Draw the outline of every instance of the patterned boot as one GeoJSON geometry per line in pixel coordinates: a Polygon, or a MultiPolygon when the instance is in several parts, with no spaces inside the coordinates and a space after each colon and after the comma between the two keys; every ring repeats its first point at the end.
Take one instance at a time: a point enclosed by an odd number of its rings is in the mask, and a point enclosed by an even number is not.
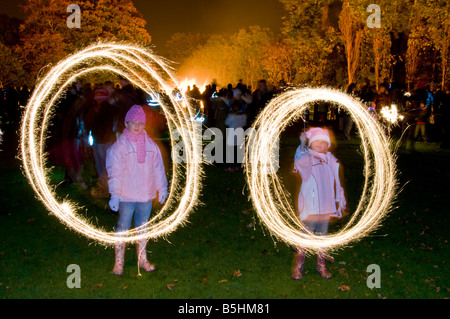
{"type": "Polygon", "coordinates": [[[305,260],[305,253],[301,249],[297,249],[295,255],[295,264],[294,268],[292,272],[292,279],[296,280],[300,280],[302,278],[303,272],[303,268],[305,260]]]}
{"type": "Polygon", "coordinates": [[[139,268],[143,269],[147,272],[153,271],[157,268],[152,264],[151,265],[147,259],[147,254],[146,249],[147,241],[146,239],[142,239],[137,242],[137,248],[138,264],[139,268]]]}
{"type": "Polygon", "coordinates": [[[319,252],[317,255],[317,271],[322,277],[326,279],[329,279],[333,276],[327,271],[326,266],[326,253],[322,252],[319,252]]]}
{"type": "Polygon", "coordinates": [[[113,271],[112,271],[114,275],[122,275],[123,271],[124,264],[125,244],[120,242],[115,244],[115,263],[113,271]]]}

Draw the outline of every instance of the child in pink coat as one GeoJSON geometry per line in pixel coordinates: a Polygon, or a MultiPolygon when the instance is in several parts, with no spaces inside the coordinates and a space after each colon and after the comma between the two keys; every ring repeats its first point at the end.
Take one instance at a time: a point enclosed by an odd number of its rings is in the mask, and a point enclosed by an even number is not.
{"type": "MultiPolygon", "coordinates": [[[[298,198],[298,207],[300,220],[309,231],[318,235],[328,235],[328,228],[330,217],[341,217],[346,208],[346,202],[343,189],[341,186],[339,175],[339,161],[328,151],[331,145],[330,136],[329,132],[325,129],[319,128],[312,128],[301,136],[301,144],[298,148],[295,156],[294,171],[300,175],[302,182],[298,198]],[[305,147],[307,138],[309,142],[307,148],[305,147]]],[[[292,274],[292,278],[297,280],[302,278],[303,265],[305,260],[305,254],[301,247],[296,247],[296,260],[295,267],[292,274]]],[[[327,271],[325,263],[326,257],[326,252],[319,252],[317,256],[317,270],[322,277],[327,279],[331,278],[331,274],[327,271]]]]}
{"type": "MultiPolygon", "coordinates": [[[[157,145],[146,133],[145,129],[146,118],[145,113],[141,106],[134,104],[127,113],[125,119],[125,128],[122,135],[118,139],[107,151],[106,164],[109,179],[108,184],[111,197],[109,204],[113,211],[119,211],[119,217],[116,232],[129,231],[134,214],[134,223],[135,229],[148,222],[152,207],[152,200],[158,197],[159,204],[163,204],[167,196],[168,183],[160,150],[157,145]]],[[[156,267],[148,262],[146,251],[146,238],[137,242],[138,266],[146,271],[154,271],[156,267]]],[[[115,265],[113,271],[114,275],[121,275],[123,271],[125,247],[125,243],[117,242],[115,246],[115,265]]]]}

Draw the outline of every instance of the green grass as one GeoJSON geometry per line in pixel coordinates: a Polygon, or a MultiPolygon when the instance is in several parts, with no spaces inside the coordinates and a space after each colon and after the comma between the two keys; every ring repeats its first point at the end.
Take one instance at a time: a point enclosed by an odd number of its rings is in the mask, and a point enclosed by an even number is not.
{"type": "MultiPolygon", "coordinates": [[[[156,272],[137,274],[135,245],[128,245],[124,275],[117,277],[111,274],[114,261],[113,249],[96,243],[67,228],[38,201],[18,166],[2,167],[0,179],[0,298],[258,298],[444,298],[450,295],[449,288],[448,207],[449,153],[436,150],[436,144],[418,145],[415,152],[399,150],[397,163],[400,183],[403,188],[396,201],[396,207],[378,230],[362,240],[342,249],[335,254],[336,263],[328,265],[333,278],[329,280],[322,279],[315,271],[315,258],[309,257],[306,262],[304,278],[300,281],[292,281],[290,272],[294,255],[288,246],[276,240],[258,220],[250,202],[243,174],[227,173],[212,166],[206,166],[202,202],[189,217],[189,223],[170,234],[166,240],[150,241],[148,247],[149,259],[157,265],[156,272]],[[71,264],[78,264],[81,269],[81,289],[70,289],[66,287],[67,267],[71,264]],[[368,264],[378,264],[381,269],[381,288],[369,289],[366,284],[368,264]],[[342,284],[351,288],[345,292],[338,289],[342,284]],[[233,276],[238,269],[242,275],[238,277],[233,276]]],[[[363,161],[356,141],[340,143],[335,153],[345,167],[347,193],[350,207],[356,207],[361,193],[363,161]]],[[[57,193],[88,208],[88,216],[106,229],[112,230],[117,217],[104,208],[107,201],[93,200],[87,192],[73,185],[57,188],[57,193]]],[[[295,190],[295,183],[289,171],[298,138],[282,138],[280,173],[288,191],[295,190]]],[[[63,177],[61,169],[54,168],[51,181],[56,185],[63,177]]],[[[334,232],[340,227],[341,223],[331,226],[334,232]]]]}

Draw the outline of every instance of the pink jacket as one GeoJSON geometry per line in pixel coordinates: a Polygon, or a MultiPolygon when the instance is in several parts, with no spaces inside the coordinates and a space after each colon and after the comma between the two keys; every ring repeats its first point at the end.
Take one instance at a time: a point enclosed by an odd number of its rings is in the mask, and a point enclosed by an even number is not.
{"type": "Polygon", "coordinates": [[[306,152],[297,152],[294,167],[294,172],[298,172],[301,175],[302,183],[298,199],[298,207],[300,214],[300,219],[305,220],[309,215],[326,214],[333,214],[337,212],[336,207],[336,202],[339,202],[339,207],[346,208],[346,202],[344,192],[339,179],[339,161],[329,152],[325,154],[318,153],[308,149],[306,152]]]}
{"type": "Polygon", "coordinates": [[[122,134],[119,138],[107,151],[106,164],[109,179],[108,183],[110,192],[112,197],[116,197],[125,202],[145,202],[155,199],[158,193],[167,193],[168,184],[166,176],[165,169],[160,150],[155,142],[147,136],[145,144],[146,152],[145,163],[138,163],[137,158],[136,143],[131,141],[122,134]]]}

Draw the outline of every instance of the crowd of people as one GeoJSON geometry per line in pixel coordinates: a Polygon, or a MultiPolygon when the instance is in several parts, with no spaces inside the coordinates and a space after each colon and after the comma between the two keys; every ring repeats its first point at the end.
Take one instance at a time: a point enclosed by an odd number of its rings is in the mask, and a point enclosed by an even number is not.
{"type": "Polygon", "coordinates": [[[29,98],[31,94],[30,90],[27,85],[24,85],[19,88],[13,85],[8,85],[4,87],[0,86],[0,115],[1,123],[6,124],[16,124],[20,122],[21,110],[27,103],[29,98]]]}
{"type": "MultiPolygon", "coordinates": [[[[414,90],[408,91],[405,86],[399,85],[395,83],[381,83],[378,90],[369,86],[367,82],[363,82],[358,86],[354,83],[348,86],[347,93],[355,96],[365,103],[370,111],[383,122],[389,124],[382,114],[382,109],[386,107],[390,108],[394,105],[399,115],[397,119],[399,123],[393,131],[397,138],[401,138],[402,145],[410,148],[414,148],[415,142],[422,142],[426,143],[431,142],[440,143],[441,148],[450,148],[450,142],[449,128],[450,122],[449,114],[450,104],[450,90],[448,87],[444,92],[441,88],[428,85],[424,80],[418,80],[415,84],[414,90]]],[[[344,138],[349,139],[352,126],[352,119],[344,113],[340,122],[340,127],[344,133],[344,138]]]]}
{"type": "MultiPolygon", "coordinates": [[[[105,166],[106,151],[117,139],[123,131],[125,114],[133,104],[143,105],[147,118],[145,130],[151,138],[156,138],[167,131],[166,119],[159,108],[149,106],[149,96],[140,89],[134,88],[125,78],[120,78],[116,83],[110,81],[93,85],[78,81],[68,88],[65,95],[56,106],[54,116],[49,129],[47,146],[50,161],[65,168],[65,183],[79,182],[85,189],[89,186],[83,173],[83,164],[88,159],[95,162],[97,183],[91,192],[96,196],[108,196],[107,177],[105,166]]],[[[358,84],[352,83],[346,89],[347,93],[359,98],[380,121],[385,121],[380,113],[383,107],[395,105],[402,116],[392,132],[402,138],[403,146],[414,147],[415,142],[439,142],[442,148],[450,147],[449,117],[450,89],[443,91],[438,87],[428,86],[424,80],[417,80],[414,90],[408,91],[406,87],[385,81],[376,89],[366,81],[358,84]]],[[[202,111],[203,125],[207,127],[214,127],[220,130],[228,146],[238,147],[236,140],[228,137],[226,128],[247,128],[252,125],[257,115],[271,99],[283,90],[270,85],[264,79],[259,81],[255,90],[240,80],[234,85],[230,84],[221,88],[214,84],[207,85],[202,93],[196,85],[188,88],[185,95],[196,108],[202,111]]],[[[354,134],[353,119],[345,109],[319,100],[303,117],[310,125],[331,127],[341,132],[340,138],[350,140],[354,134]]],[[[23,86],[18,90],[12,85],[1,91],[0,102],[1,123],[19,123],[21,112],[27,103],[31,93],[27,86],[23,86]]],[[[236,157],[232,159],[224,157],[226,171],[240,170],[236,157]]],[[[169,101],[164,92],[160,92],[160,101],[169,101]]]]}
{"type": "MultiPolygon", "coordinates": [[[[358,98],[363,102],[371,113],[382,122],[389,126],[388,120],[383,117],[382,111],[385,107],[390,108],[394,105],[398,113],[397,124],[391,127],[393,134],[400,138],[403,145],[409,148],[414,148],[415,142],[431,142],[440,143],[441,148],[450,148],[449,118],[450,102],[450,87],[443,91],[440,87],[427,85],[424,80],[417,80],[412,91],[408,91],[405,85],[390,83],[386,80],[377,87],[365,81],[358,84],[352,83],[346,89],[346,93],[358,98]]],[[[248,119],[245,127],[250,127],[256,116],[272,98],[282,90],[277,90],[272,86],[268,86],[265,80],[259,81],[257,90],[253,91],[240,80],[235,86],[231,84],[217,91],[217,87],[213,84],[207,86],[202,95],[196,87],[186,93],[195,100],[202,101],[205,108],[206,126],[220,128],[225,133],[226,126],[225,122],[228,115],[232,112],[233,104],[239,105],[239,113],[246,114],[248,119]]],[[[303,118],[310,124],[321,126],[330,126],[341,132],[343,140],[350,140],[354,134],[354,125],[352,117],[345,109],[329,103],[318,101],[311,110],[307,111],[303,118]]]]}

